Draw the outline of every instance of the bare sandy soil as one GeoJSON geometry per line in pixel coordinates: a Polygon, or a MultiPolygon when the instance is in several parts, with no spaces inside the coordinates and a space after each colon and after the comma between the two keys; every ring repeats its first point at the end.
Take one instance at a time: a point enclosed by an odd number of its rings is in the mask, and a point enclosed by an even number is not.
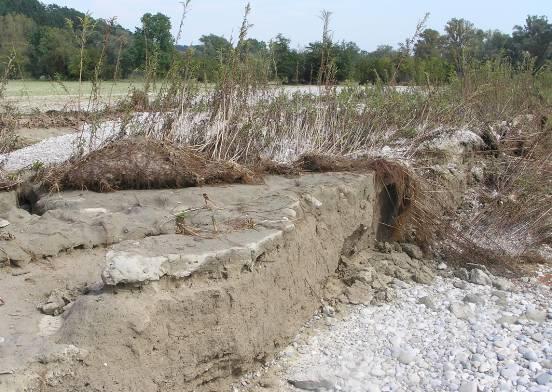
{"type": "MultiPolygon", "coordinates": [[[[361,242],[366,245],[374,240],[374,180],[372,175],[329,174],[305,176],[293,179],[269,177],[264,185],[238,185],[168,191],[130,191],[107,194],[72,192],[45,197],[31,205],[34,215],[10,205],[9,198],[5,198],[0,217],[11,223],[2,229],[3,262],[10,265],[0,271],[2,305],[0,309],[1,362],[0,390],[71,391],[82,389],[93,391],[143,391],[224,390],[230,381],[244,372],[270,360],[279,349],[286,346],[299,327],[321,306],[321,297],[327,280],[338,268],[341,253],[361,242]],[[205,204],[204,193],[208,194],[210,206],[205,204]]],[[[337,279],[331,286],[332,296],[340,291],[337,279]]],[[[357,301],[359,293],[349,293],[346,300],[357,301]]]]}

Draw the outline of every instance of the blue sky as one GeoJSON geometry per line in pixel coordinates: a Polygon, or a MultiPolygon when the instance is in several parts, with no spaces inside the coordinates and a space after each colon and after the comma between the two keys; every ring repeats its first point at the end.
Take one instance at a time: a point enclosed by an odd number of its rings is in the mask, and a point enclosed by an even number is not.
{"type": "MultiPolygon", "coordinates": [[[[484,29],[498,29],[510,34],[514,25],[523,23],[527,15],[545,15],[552,20],[552,2],[548,0],[411,0],[379,1],[361,0],[251,0],[252,12],[250,19],[254,25],[249,36],[267,41],[279,32],[292,39],[292,45],[297,48],[320,38],[321,24],[318,16],[323,8],[333,12],[332,27],[334,39],[354,41],[363,49],[372,50],[381,44],[395,45],[411,35],[418,21],[427,12],[432,13],[427,26],[442,31],[445,22],[453,17],[463,17],[473,22],[478,27],[484,29]]],[[[212,33],[228,37],[237,35],[245,2],[241,0],[192,0],[190,12],[185,24],[182,44],[197,43],[200,35],[212,33]]],[[[90,12],[96,17],[106,18],[116,16],[120,24],[132,30],[138,25],[141,15],[147,12],[161,12],[171,17],[174,25],[178,24],[181,7],[178,0],[58,0],[45,2],[59,4],[90,12]]]]}

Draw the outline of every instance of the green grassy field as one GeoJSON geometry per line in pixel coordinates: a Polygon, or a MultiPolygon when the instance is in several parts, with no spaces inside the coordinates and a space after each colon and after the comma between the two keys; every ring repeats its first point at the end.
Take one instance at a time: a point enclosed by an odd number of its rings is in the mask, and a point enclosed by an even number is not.
{"type": "MultiPolygon", "coordinates": [[[[79,95],[79,81],[60,82],[42,81],[26,81],[18,80],[16,81],[11,81],[7,84],[6,97],[29,97],[52,96],[58,96],[79,95]]],[[[100,95],[104,96],[111,95],[124,95],[128,93],[131,88],[143,88],[144,83],[141,81],[128,81],[108,82],[102,82],[100,91],[100,95]]],[[[84,97],[90,95],[93,85],[89,82],[82,82],[82,93],[84,97]]]]}

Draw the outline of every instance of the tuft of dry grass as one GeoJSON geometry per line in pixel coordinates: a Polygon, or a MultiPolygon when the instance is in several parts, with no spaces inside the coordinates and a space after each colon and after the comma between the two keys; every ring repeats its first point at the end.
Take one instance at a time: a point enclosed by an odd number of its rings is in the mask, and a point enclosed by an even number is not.
{"type": "Polygon", "coordinates": [[[144,138],[131,138],[113,142],[82,157],[75,158],[63,164],[44,169],[39,177],[50,190],[83,189],[100,192],[107,192],[126,189],[149,189],[195,187],[208,184],[231,183],[252,183],[259,180],[253,172],[236,163],[209,160],[205,155],[187,147],[178,146],[173,143],[144,138]]]}
{"type": "Polygon", "coordinates": [[[470,259],[474,250],[484,253],[484,259],[493,264],[498,265],[507,263],[511,265],[522,263],[543,261],[544,256],[535,251],[543,245],[552,246],[552,126],[538,118],[530,117],[519,124],[515,124],[499,143],[496,156],[486,159],[487,165],[485,180],[481,186],[475,189],[476,200],[480,206],[475,209],[453,215],[451,225],[455,234],[448,239],[449,253],[461,260],[470,259]],[[512,138],[516,140],[512,149],[512,138]]]}

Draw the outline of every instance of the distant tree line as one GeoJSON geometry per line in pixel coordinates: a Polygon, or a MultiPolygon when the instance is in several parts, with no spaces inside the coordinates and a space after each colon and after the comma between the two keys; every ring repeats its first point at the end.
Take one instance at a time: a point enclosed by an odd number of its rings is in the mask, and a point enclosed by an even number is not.
{"type": "MultiPolygon", "coordinates": [[[[83,13],[70,8],[43,4],[36,0],[1,0],[0,5],[0,72],[10,60],[14,66],[10,76],[14,78],[28,77],[52,80],[90,79],[96,75],[105,80],[142,76],[152,70],[159,75],[165,75],[173,61],[186,58],[197,79],[204,81],[217,81],[219,66],[234,44],[224,37],[211,34],[202,36],[198,44],[190,47],[177,46],[172,35],[170,18],[162,14],[144,14],[141,25],[132,32],[118,25],[115,20],[94,19],[83,13]]],[[[506,59],[515,65],[532,59],[537,70],[552,59],[552,25],[545,16],[528,16],[523,26],[515,26],[512,34],[481,30],[465,19],[451,19],[444,28],[444,34],[432,29],[421,29],[413,41],[400,44],[398,48],[384,45],[371,52],[363,51],[353,42],[314,42],[301,49],[291,48],[291,40],[280,34],[268,42],[248,39],[246,43],[249,55],[259,59],[259,64],[267,69],[270,79],[289,84],[309,84],[318,82],[321,60],[327,54],[332,60],[335,82],[353,81],[363,83],[387,82],[408,83],[443,83],[463,72],[466,66],[473,62],[483,62],[498,58],[506,59]]]]}

